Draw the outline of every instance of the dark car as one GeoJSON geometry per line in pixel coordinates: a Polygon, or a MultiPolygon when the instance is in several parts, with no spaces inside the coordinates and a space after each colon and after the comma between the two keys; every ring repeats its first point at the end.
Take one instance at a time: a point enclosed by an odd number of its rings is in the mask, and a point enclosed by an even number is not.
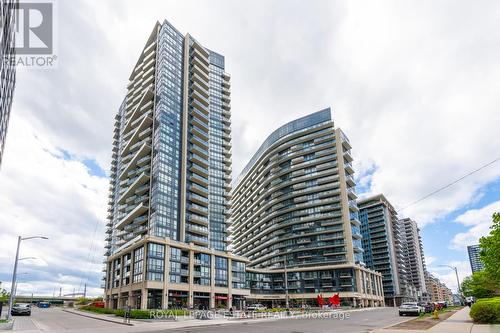
{"type": "Polygon", "coordinates": [[[50,307],[50,303],[48,302],[40,302],[36,305],[40,308],[48,308],[50,307]]]}
{"type": "Polygon", "coordinates": [[[434,310],[434,305],[432,303],[428,303],[424,305],[424,312],[427,313],[432,313],[434,310]]]}
{"type": "Polygon", "coordinates": [[[30,304],[22,303],[17,303],[13,305],[11,312],[12,315],[31,315],[31,308],[30,304]]]}

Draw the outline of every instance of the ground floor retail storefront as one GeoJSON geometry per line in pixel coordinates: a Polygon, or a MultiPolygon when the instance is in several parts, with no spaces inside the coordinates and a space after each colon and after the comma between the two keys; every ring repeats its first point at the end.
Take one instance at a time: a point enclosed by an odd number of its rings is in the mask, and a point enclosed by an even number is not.
{"type": "MultiPolygon", "coordinates": [[[[383,298],[377,296],[357,295],[350,293],[339,293],[340,301],[340,306],[345,307],[352,307],[356,308],[363,307],[377,307],[384,306],[384,302],[383,298]]],[[[284,308],[286,305],[286,296],[281,294],[277,295],[252,295],[246,299],[246,304],[261,304],[269,308],[284,308]]],[[[289,295],[289,308],[318,307],[318,294],[302,294],[298,295],[289,295]]],[[[328,299],[337,294],[324,293],[320,295],[325,301],[326,305],[328,299]]]]}
{"type": "Polygon", "coordinates": [[[117,290],[106,295],[106,307],[117,309],[129,306],[135,309],[230,309],[239,310],[244,309],[249,292],[248,290],[231,290],[231,292],[219,290],[216,292],[207,290],[201,291],[191,290],[186,286],[187,290],[169,289],[164,293],[162,289],[140,289],[125,291],[121,291],[117,290]]]}

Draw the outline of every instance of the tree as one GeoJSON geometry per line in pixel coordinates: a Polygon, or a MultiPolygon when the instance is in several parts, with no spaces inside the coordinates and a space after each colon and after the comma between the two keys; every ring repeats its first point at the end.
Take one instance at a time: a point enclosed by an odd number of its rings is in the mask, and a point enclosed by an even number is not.
{"type": "MultiPolygon", "coordinates": [[[[487,236],[480,238],[479,243],[481,251],[480,254],[480,258],[484,266],[484,270],[489,273],[494,281],[500,281],[500,213],[493,213],[492,220],[492,224],[490,234],[487,236]]],[[[498,289],[500,286],[497,285],[498,289]]]]}
{"type": "Polygon", "coordinates": [[[1,288],[0,289],[0,301],[1,303],[5,303],[8,302],[10,296],[10,292],[9,294],[5,289],[1,288]]]}
{"type": "Polygon", "coordinates": [[[486,271],[478,271],[471,276],[464,279],[461,285],[462,291],[465,296],[473,296],[477,298],[484,298],[493,297],[498,286],[498,282],[492,278],[491,274],[486,271]]]}

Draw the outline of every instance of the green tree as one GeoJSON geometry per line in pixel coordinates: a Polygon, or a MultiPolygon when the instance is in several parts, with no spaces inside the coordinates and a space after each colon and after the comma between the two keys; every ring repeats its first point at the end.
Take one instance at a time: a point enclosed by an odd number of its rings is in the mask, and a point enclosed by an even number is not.
{"type": "Polygon", "coordinates": [[[9,299],[10,295],[10,293],[8,293],[5,289],[1,288],[0,289],[0,302],[5,303],[7,303],[9,299]]]}
{"type": "MultiPolygon", "coordinates": [[[[495,281],[500,281],[500,213],[494,213],[492,217],[492,225],[490,228],[491,230],[489,235],[481,238],[479,241],[480,249],[481,249],[480,256],[481,261],[484,265],[484,269],[491,277],[495,281]]],[[[497,288],[499,287],[497,284],[497,288]]]]}
{"type": "Polygon", "coordinates": [[[489,272],[485,271],[478,271],[471,276],[464,279],[461,285],[462,291],[465,296],[473,296],[477,298],[483,298],[494,297],[496,289],[498,289],[498,281],[494,280],[489,272]]]}

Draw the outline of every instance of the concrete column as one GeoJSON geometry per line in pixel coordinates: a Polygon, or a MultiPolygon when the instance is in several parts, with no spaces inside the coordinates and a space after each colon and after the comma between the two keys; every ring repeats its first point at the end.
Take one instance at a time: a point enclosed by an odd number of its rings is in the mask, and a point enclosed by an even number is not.
{"type": "Polygon", "coordinates": [[[147,309],[148,291],[146,288],[142,288],[141,291],[141,309],[147,309]]]}
{"type": "Polygon", "coordinates": [[[230,309],[232,306],[232,259],[230,258],[228,258],[228,269],[227,267],[228,273],[227,271],[228,277],[228,293],[227,298],[228,296],[227,303],[227,309],[230,309]]]}
{"type": "Polygon", "coordinates": [[[211,309],[215,308],[215,263],[215,256],[212,252],[211,257],[211,279],[210,298],[210,307],[211,309]]]}
{"type": "Polygon", "coordinates": [[[162,309],[167,309],[168,307],[168,291],[169,271],[170,267],[169,263],[170,253],[170,247],[167,245],[165,245],[164,264],[164,275],[163,279],[164,279],[163,283],[162,298],[162,309]]]}
{"type": "Polygon", "coordinates": [[[189,277],[188,275],[189,287],[189,298],[188,300],[189,306],[191,309],[194,305],[193,287],[194,285],[194,250],[190,249],[189,250],[189,262],[188,271],[189,277]]]}
{"type": "Polygon", "coordinates": [[[360,269],[354,268],[354,273],[356,277],[356,288],[358,293],[361,293],[363,289],[362,290],[362,285],[360,285],[364,282],[362,282],[361,271],[360,269]]]}

